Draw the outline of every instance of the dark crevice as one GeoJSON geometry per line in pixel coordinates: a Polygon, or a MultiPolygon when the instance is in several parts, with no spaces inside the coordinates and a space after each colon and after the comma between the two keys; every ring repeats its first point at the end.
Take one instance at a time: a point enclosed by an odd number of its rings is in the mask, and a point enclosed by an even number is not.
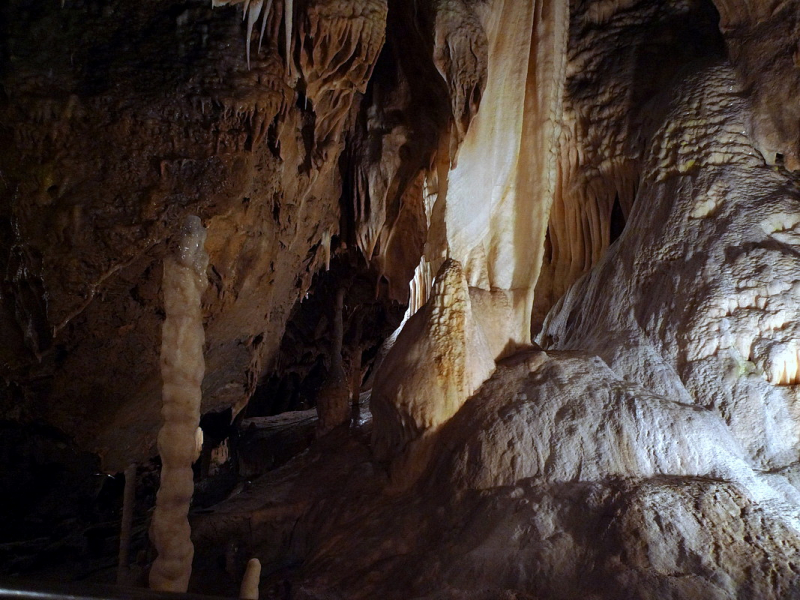
{"type": "Polygon", "coordinates": [[[624,214],[619,199],[619,195],[616,195],[612,209],[610,219],[610,226],[609,243],[612,244],[619,238],[623,231],[626,223],[624,214]]]}

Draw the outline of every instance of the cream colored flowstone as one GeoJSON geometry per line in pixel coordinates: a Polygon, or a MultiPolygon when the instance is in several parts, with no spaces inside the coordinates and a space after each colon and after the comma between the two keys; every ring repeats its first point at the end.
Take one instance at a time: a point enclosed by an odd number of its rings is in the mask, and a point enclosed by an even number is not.
{"type": "Polygon", "coordinates": [[[561,0],[493,0],[490,10],[483,11],[481,20],[489,42],[487,83],[480,107],[458,151],[457,161],[448,174],[445,210],[448,256],[461,262],[469,286],[486,290],[501,290],[513,309],[512,341],[522,346],[530,342],[530,320],[534,290],[543,258],[545,235],[555,188],[569,17],[569,3],[561,0]]]}
{"type": "Polygon", "coordinates": [[[429,180],[434,198],[425,201],[430,231],[436,231],[446,239],[434,244],[430,233],[425,253],[411,283],[410,316],[429,299],[431,272],[436,270],[445,256],[460,262],[469,287],[493,293],[483,298],[484,304],[492,298],[500,304],[491,311],[506,310],[501,328],[509,335],[502,349],[526,346],[529,342],[534,291],[542,264],[547,226],[556,188],[558,143],[561,127],[570,3],[560,0],[492,0],[476,10],[488,42],[487,79],[480,106],[455,154],[447,157],[440,149],[436,173],[429,180]]]}
{"type": "Polygon", "coordinates": [[[488,42],[488,75],[481,104],[456,154],[447,162],[438,157],[435,199],[425,202],[430,231],[424,256],[410,286],[410,312],[378,371],[370,400],[374,420],[373,449],[377,458],[389,463],[393,485],[402,487],[412,483],[429,461],[430,442],[439,430],[494,371],[496,360],[530,345],[530,326],[534,291],[542,261],[546,229],[555,189],[570,3],[560,0],[492,0],[477,11],[488,42]],[[432,287],[429,275],[440,264],[441,268],[432,287]]]}
{"type": "Polygon", "coordinates": [[[206,232],[198,217],[192,215],[185,222],[177,249],[164,260],[163,291],[166,318],[162,329],[161,370],[163,382],[163,424],[158,436],[158,449],[162,461],[161,478],[150,535],[158,554],[150,572],[150,589],[162,591],[185,592],[188,586],[194,549],[190,537],[190,527],[187,516],[193,493],[192,463],[197,460],[202,443],[202,431],[199,427],[202,382],[205,368],[203,349],[205,338],[202,319],[201,298],[207,284],[208,256],[204,248],[206,232]]]}

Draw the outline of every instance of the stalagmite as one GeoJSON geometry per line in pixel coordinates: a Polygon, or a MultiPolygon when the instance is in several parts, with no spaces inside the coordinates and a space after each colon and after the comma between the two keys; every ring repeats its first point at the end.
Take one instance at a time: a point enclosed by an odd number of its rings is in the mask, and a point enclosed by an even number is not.
{"type": "Polygon", "coordinates": [[[162,328],[161,370],[163,382],[163,424],[158,436],[158,448],[162,463],[160,484],[151,529],[151,538],[158,554],[150,572],[150,586],[153,590],[186,592],[189,580],[194,550],[190,537],[190,528],[187,517],[194,488],[192,464],[198,458],[202,437],[199,427],[202,382],[205,368],[203,348],[205,338],[201,302],[202,295],[207,285],[208,256],[204,248],[206,232],[199,218],[192,216],[186,219],[176,251],[165,259],[163,281],[164,306],[166,317],[162,328]]]}
{"type": "MultiPolygon", "coordinates": [[[[661,600],[800,600],[800,172],[800,87],[800,0],[197,0],[36,2],[5,2],[0,75],[0,438],[0,485],[13,499],[0,514],[0,573],[88,575],[86,558],[113,563],[106,527],[96,523],[116,485],[98,495],[94,471],[118,472],[138,461],[146,492],[159,425],[158,339],[163,324],[164,427],[158,438],[164,469],[151,535],[159,554],[150,574],[154,589],[203,591],[256,600],[263,560],[265,597],[307,599],[463,600],[565,598],[661,600]],[[177,233],[186,212],[204,216],[212,284],[206,292],[202,225],[190,218],[179,252],[160,271],[165,239],[177,233]],[[191,463],[204,444],[197,419],[201,388],[207,442],[193,491],[191,463]]],[[[118,581],[126,584],[136,472],[125,473],[118,581]]]]}
{"type": "Polygon", "coordinates": [[[242,580],[239,597],[242,600],[259,600],[259,586],[261,571],[261,564],[258,558],[253,558],[248,561],[245,573],[242,580]]]}
{"type": "Polygon", "coordinates": [[[800,435],[797,389],[800,289],[800,264],[798,260],[797,213],[800,193],[787,172],[766,166],[744,126],[752,109],[729,64],[713,64],[685,78],[669,100],[669,110],[662,125],[654,132],[642,171],[643,181],[625,233],[589,274],[574,285],[548,315],[539,340],[546,349],[579,349],[599,354],[615,372],[660,394],[719,413],[753,464],[766,471],[788,469],[797,461],[800,435]],[[690,161],[704,165],[699,175],[684,167],[690,161]]]}
{"type": "Polygon", "coordinates": [[[323,435],[338,426],[348,422],[350,415],[350,401],[351,395],[350,384],[344,370],[342,352],[344,298],[347,290],[343,285],[337,289],[333,317],[333,329],[331,339],[331,370],[325,385],[318,394],[317,407],[319,417],[318,426],[318,434],[323,435]]]}
{"type": "Polygon", "coordinates": [[[125,479],[123,497],[123,508],[121,524],[118,565],[116,581],[118,585],[126,585],[130,583],[129,578],[129,558],[132,526],[134,513],[136,482],[136,465],[132,464],[125,470],[124,475],[125,479]]]}

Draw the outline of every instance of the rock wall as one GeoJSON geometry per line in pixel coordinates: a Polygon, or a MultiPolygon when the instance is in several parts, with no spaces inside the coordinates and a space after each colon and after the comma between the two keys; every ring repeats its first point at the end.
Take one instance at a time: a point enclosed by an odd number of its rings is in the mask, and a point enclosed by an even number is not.
{"type": "Polygon", "coordinates": [[[338,15],[335,3],[317,3],[292,16],[300,22],[288,62],[281,40],[284,4],[276,1],[266,20],[263,49],[245,61],[245,43],[233,8],[154,2],[66,2],[64,7],[11,2],[3,9],[7,31],[3,85],[0,208],[4,230],[0,250],[2,264],[3,414],[6,418],[48,421],[104,457],[104,467],[113,471],[153,455],[160,393],[158,366],[161,261],[168,242],[188,214],[198,214],[207,225],[211,285],[204,298],[207,373],[203,388],[203,411],[244,406],[278,348],[291,307],[305,294],[327,251],[323,242],[339,232],[341,130],[355,95],[363,92],[382,43],[386,11],[381,2],[368,4],[362,12],[338,15]],[[345,34],[328,41],[318,57],[303,36],[326,19],[341,22],[345,34]],[[336,68],[339,43],[357,54],[336,68]],[[295,75],[286,79],[287,61],[295,75]]]}
{"type": "MultiPolygon", "coordinates": [[[[231,477],[239,450],[247,481],[231,481],[229,498],[191,517],[196,548],[194,589],[227,593],[218,572],[235,580],[253,556],[262,563],[262,592],[293,598],[800,598],[799,426],[800,184],[797,174],[797,3],[682,0],[477,1],[217,0],[217,9],[185,2],[68,0],[63,8],[14,0],[5,6],[0,143],[0,303],[3,419],[53,424],[115,470],[153,454],[161,381],[156,373],[163,259],[186,214],[198,214],[208,230],[209,288],[202,299],[207,350],[202,409],[240,412],[262,383],[290,372],[336,413],[247,420],[252,444],[228,444],[218,457],[231,477]],[[379,351],[376,346],[394,315],[388,301],[409,302],[405,320],[379,351]],[[362,363],[364,339],[376,348],[368,375],[362,363]],[[292,441],[285,453],[269,452],[269,438],[292,441]],[[319,295],[299,306],[313,285],[319,295]]],[[[272,406],[256,392],[253,408],[272,406]]]]}
{"type": "Polygon", "coordinates": [[[687,77],[683,86],[673,95],[661,126],[657,129],[645,163],[643,179],[628,228],[594,271],[570,290],[546,320],[540,339],[546,348],[589,350],[600,354],[615,371],[658,392],[718,411],[753,460],[766,469],[783,468],[796,461],[797,427],[795,314],[797,309],[798,269],[793,232],[799,197],[796,180],[785,171],[771,170],[744,132],[748,109],[739,92],[733,70],[723,65],[710,65],[687,77]]]}

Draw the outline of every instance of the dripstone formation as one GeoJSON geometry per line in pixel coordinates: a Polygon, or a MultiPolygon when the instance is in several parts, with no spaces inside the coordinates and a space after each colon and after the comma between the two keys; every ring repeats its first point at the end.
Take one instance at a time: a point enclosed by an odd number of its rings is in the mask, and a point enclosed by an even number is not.
{"type": "Polygon", "coordinates": [[[121,571],[135,585],[246,598],[326,599],[800,599],[800,2],[796,0],[207,0],[10,0],[0,8],[0,420],[3,436],[0,488],[16,491],[0,524],[0,574],[48,581],[113,581],[121,515],[128,514],[121,571]],[[129,483],[123,512],[122,470],[129,483]]]}

